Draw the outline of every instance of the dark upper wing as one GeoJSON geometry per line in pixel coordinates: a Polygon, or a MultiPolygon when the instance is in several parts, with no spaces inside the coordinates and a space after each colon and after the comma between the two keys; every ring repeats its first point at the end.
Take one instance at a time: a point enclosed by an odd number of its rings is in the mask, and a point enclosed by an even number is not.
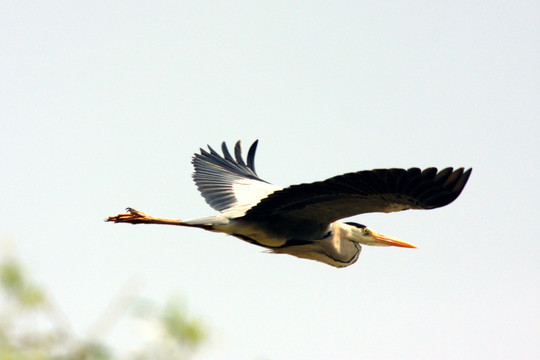
{"type": "Polygon", "coordinates": [[[461,168],[455,170],[449,168],[439,171],[435,168],[428,168],[422,171],[417,168],[406,169],[379,169],[368,171],[362,171],[336,176],[323,181],[306,184],[293,185],[280,191],[276,191],[260,201],[257,205],[247,211],[245,217],[251,219],[271,217],[277,217],[283,219],[304,219],[315,220],[321,223],[328,223],[357,214],[373,212],[390,212],[411,209],[430,209],[444,206],[455,200],[463,189],[471,173],[472,169],[465,170],[461,168]]]}

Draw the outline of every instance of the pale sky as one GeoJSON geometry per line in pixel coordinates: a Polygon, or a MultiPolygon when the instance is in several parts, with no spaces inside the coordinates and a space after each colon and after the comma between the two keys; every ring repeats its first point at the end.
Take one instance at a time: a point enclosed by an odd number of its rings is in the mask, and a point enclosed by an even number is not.
{"type": "MultiPolygon", "coordinates": [[[[540,253],[538,196],[540,116],[540,6],[534,1],[344,2],[291,1],[163,2],[48,2],[1,2],[0,7],[0,200],[0,243],[11,244],[36,281],[52,293],[79,335],[84,337],[119,290],[132,279],[141,284],[141,295],[163,304],[170,295],[180,294],[191,314],[204,320],[212,338],[196,359],[540,359],[540,253]],[[235,238],[194,229],[104,223],[103,219],[130,206],[156,216],[190,218],[214,214],[191,181],[191,154],[207,144],[217,148],[224,139],[231,145],[240,138],[246,148],[256,139],[260,140],[256,165],[259,176],[280,186],[323,179],[346,172],[383,167],[474,167],[467,187],[455,202],[438,210],[356,216],[353,220],[417,245],[418,249],[364,247],[358,262],[344,270],[285,255],[272,255],[235,238]]],[[[120,324],[104,340],[126,348],[137,345],[126,324],[120,324]]]]}

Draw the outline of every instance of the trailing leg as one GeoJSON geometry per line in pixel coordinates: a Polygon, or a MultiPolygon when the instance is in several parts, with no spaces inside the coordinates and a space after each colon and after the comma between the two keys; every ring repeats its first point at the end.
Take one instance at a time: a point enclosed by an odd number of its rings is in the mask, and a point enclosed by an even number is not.
{"type": "Polygon", "coordinates": [[[228,219],[222,216],[213,216],[202,218],[183,221],[183,220],[176,219],[162,218],[150,216],[142,212],[129,207],[126,209],[127,213],[120,214],[108,217],[105,221],[109,222],[120,223],[143,224],[159,224],[192,227],[200,228],[211,231],[216,231],[214,228],[215,225],[225,225],[229,223],[228,219]]]}

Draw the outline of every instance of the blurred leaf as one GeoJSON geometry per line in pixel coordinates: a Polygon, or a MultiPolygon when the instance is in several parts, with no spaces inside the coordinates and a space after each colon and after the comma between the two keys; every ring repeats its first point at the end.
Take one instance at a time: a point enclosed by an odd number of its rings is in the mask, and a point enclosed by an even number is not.
{"type": "Polygon", "coordinates": [[[205,338],[205,333],[199,321],[187,319],[185,313],[177,303],[169,302],[165,308],[164,312],[163,323],[167,332],[176,342],[194,347],[198,346],[205,338]]]}
{"type": "Polygon", "coordinates": [[[42,304],[45,298],[44,293],[35,285],[27,282],[24,276],[22,267],[14,260],[10,260],[0,265],[0,281],[3,287],[8,294],[15,297],[21,305],[29,308],[33,308],[42,304]]]}
{"type": "Polygon", "coordinates": [[[5,290],[11,293],[17,293],[23,288],[24,284],[24,280],[21,267],[14,261],[8,261],[0,265],[0,280],[2,285],[5,290]]]}
{"type": "Polygon", "coordinates": [[[19,300],[21,303],[23,305],[30,308],[40,306],[44,301],[45,297],[43,292],[35,285],[30,284],[21,290],[19,296],[19,300]]]}
{"type": "Polygon", "coordinates": [[[0,341],[0,358],[3,360],[25,360],[22,354],[10,344],[6,342],[2,341],[0,341]]]}
{"type": "Polygon", "coordinates": [[[79,348],[72,354],[67,357],[66,360],[108,360],[112,358],[110,350],[102,344],[94,343],[87,343],[79,348]]]}

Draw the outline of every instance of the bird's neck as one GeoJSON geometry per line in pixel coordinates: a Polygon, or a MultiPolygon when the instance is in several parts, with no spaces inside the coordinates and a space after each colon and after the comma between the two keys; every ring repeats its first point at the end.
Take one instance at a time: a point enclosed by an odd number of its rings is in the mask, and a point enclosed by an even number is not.
{"type": "Polygon", "coordinates": [[[348,225],[337,221],[331,224],[331,232],[328,237],[320,241],[323,251],[330,257],[340,262],[346,263],[349,265],[355,262],[359,255],[361,248],[359,244],[350,240],[351,234],[351,227],[348,225]]]}

